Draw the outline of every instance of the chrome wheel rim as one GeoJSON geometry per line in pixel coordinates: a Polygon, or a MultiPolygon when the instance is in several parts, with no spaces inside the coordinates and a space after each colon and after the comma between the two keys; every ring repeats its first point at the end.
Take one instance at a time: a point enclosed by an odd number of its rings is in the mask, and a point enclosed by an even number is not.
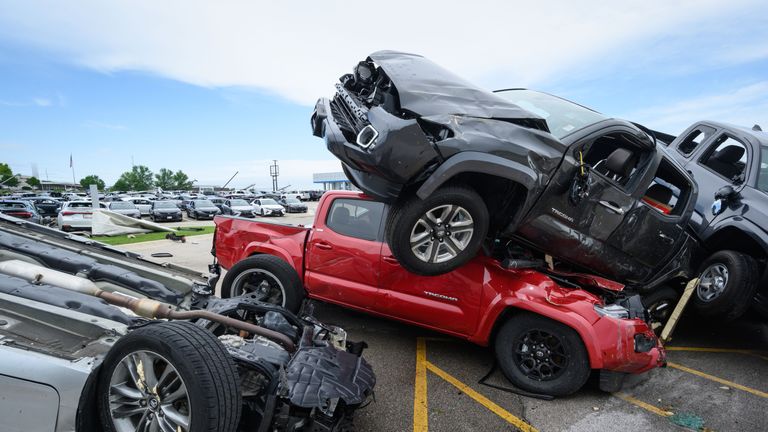
{"type": "Polygon", "coordinates": [[[245,294],[256,300],[285,307],[285,290],[282,283],[273,273],[263,269],[249,269],[240,273],[235,279],[232,284],[231,295],[233,297],[245,294]]]}
{"type": "Polygon", "coordinates": [[[149,350],[143,350],[130,353],[119,362],[112,373],[109,391],[109,406],[112,422],[118,432],[189,432],[191,422],[191,408],[186,384],[174,366],[162,356],[149,350]]]}
{"type": "Polygon", "coordinates": [[[712,301],[720,296],[725,291],[729,278],[729,272],[727,267],[724,264],[716,263],[711,265],[706,269],[704,271],[700,277],[699,284],[697,288],[697,295],[701,301],[706,302],[712,301]]]}
{"type": "Polygon", "coordinates": [[[431,209],[419,218],[412,228],[410,235],[410,246],[414,255],[422,261],[430,263],[441,263],[451,260],[467,248],[474,234],[474,222],[469,212],[461,206],[453,205],[441,205],[431,209]]]}

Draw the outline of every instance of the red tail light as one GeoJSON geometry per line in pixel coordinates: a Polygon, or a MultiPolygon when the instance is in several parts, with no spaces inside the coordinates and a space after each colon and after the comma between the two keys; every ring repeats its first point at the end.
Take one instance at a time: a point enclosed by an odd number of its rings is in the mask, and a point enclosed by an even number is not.
{"type": "Polygon", "coordinates": [[[7,215],[19,218],[29,218],[33,217],[31,212],[23,211],[18,212],[12,211],[10,212],[6,212],[7,215]]]}

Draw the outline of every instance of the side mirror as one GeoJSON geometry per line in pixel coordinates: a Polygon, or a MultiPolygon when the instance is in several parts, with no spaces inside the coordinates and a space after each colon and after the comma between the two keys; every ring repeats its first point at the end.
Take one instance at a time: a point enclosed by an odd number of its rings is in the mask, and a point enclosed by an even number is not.
{"type": "Polygon", "coordinates": [[[737,194],[731,185],[726,185],[719,189],[715,194],[715,199],[718,200],[728,201],[736,197],[737,194]]]}
{"type": "Polygon", "coordinates": [[[716,216],[723,212],[730,202],[731,202],[738,196],[738,192],[735,191],[732,186],[726,185],[721,188],[714,194],[715,200],[712,205],[711,209],[714,216],[716,216]]]}

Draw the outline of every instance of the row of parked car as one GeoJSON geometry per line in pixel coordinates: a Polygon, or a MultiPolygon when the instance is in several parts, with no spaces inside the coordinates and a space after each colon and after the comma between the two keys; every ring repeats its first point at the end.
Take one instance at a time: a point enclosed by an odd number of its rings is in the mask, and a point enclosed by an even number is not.
{"type": "MultiPolygon", "coordinates": [[[[282,216],[286,213],[300,213],[307,212],[307,205],[294,197],[258,197],[250,201],[240,198],[228,198],[185,195],[159,199],[150,195],[140,196],[130,196],[109,195],[100,198],[99,204],[100,208],[132,217],[139,218],[147,217],[154,222],[181,222],[185,213],[189,219],[210,219],[219,214],[247,217],[264,216],[282,216]]],[[[92,201],[81,197],[77,200],[67,201],[61,198],[40,196],[21,196],[0,201],[0,212],[12,216],[41,224],[51,222],[55,219],[58,227],[64,231],[87,230],[92,226],[92,201]]]]}

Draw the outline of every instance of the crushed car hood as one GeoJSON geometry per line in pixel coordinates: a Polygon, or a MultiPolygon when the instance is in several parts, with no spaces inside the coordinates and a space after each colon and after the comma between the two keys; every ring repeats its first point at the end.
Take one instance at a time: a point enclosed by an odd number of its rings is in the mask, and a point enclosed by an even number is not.
{"type": "Polygon", "coordinates": [[[528,120],[537,125],[539,129],[548,130],[544,119],[518,106],[491,92],[478,87],[427,59],[419,55],[393,51],[377,51],[368,58],[382,68],[397,89],[401,108],[423,116],[444,115],[449,114],[485,118],[516,120],[528,120]]]}

